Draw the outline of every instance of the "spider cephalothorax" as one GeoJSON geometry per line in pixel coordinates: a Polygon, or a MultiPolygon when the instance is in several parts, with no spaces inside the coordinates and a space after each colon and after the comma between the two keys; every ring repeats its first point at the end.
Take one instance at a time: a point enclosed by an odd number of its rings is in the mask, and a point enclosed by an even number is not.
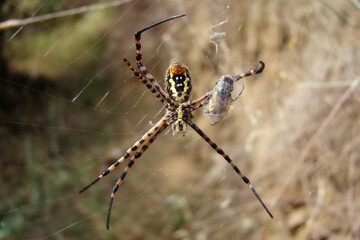
{"type": "MultiPolygon", "coordinates": [[[[113,202],[115,195],[134,163],[138,160],[156,139],[167,127],[172,126],[174,135],[181,133],[185,134],[187,124],[220,155],[226,160],[226,161],[250,188],[253,193],[268,214],[272,217],[272,215],[263,202],[248,179],[235,164],[229,156],[214,142],[192,121],[193,117],[192,112],[202,107],[208,101],[215,101],[216,106],[222,104],[217,98],[210,98],[212,95],[212,91],[206,93],[202,96],[194,100],[190,100],[190,95],[192,87],[190,75],[188,69],[182,64],[178,62],[172,63],[167,71],[165,79],[166,93],[142,62],[141,38],[141,34],[145,31],[165,22],[181,17],[185,16],[185,14],[171,17],[151,25],[135,33],[136,55],[136,61],[139,72],[125,58],[124,60],[133,73],[154,95],[163,105],[167,110],[164,116],[131,147],[127,150],[125,154],[104,171],[94,180],[79,192],[83,192],[102,179],[117,168],[121,163],[130,158],[128,165],[126,166],[111,192],[107,218],[107,227],[109,230],[110,216],[113,202]]],[[[252,75],[260,73],[257,69],[235,76],[237,80],[252,75]]],[[[230,93],[221,93],[222,100],[231,94],[231,88],[225,86],[230,93]]]]}
{"type": "Polygon", "coordinates": [[[176,102],[181,103],[186,102],[189,98],[191,93],[192,87],[191,79],[189,71],[186,66],[179,62],[173,62],[168,69],[165,76],[165,86],[166,90],[168,93],[170,98],[176,102]]]}

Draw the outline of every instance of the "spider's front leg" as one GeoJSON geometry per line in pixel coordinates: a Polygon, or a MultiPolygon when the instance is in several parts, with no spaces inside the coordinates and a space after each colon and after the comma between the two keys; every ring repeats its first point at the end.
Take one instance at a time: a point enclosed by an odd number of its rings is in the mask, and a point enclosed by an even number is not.
{"type": "Polygon", "coordinates": [[[126,176],[134,164],[144,153],[156,139],[158,135],[162,133],[168,126],[169,122],[162,122],[162,123],[159,127],[151,137],[134,155],[130,160],[127,166],[123,171],[120,177],[113,188],[112,192],[110,196],[110,199],[108,211],[106,226],[109,231],[110,228],[110,219],[112,207],[115,195],[119,188],[123,183],[125,179],[126,176]]]}
{"type": "Polygon", "coordinates": [[[100,175],[89,184],[79,191],[79,193],[82,193],[88,189],[106,176],[111,172],[115,170],[119,165],[127,159],[139,148],[143,145],[143,143],[153,136],[158,130],[161,127],[169,120],[170,116],[166,116],[161,119],[147,132],[131,147],[127,150],[125,154],[109,167],[103,171],[100,175]]]}
{"type": "Polygon", "coordinates": [[[273,216],[261,198],[258,194],[248,178],[244,175],[242,173],[240,170],[234,163],[231,159],[228,154],[225,153],[222,149],[217,146],[217,144],[212,141],[197,125],[190,120],[186,120],[186,121],[203,139],[219,154],[223,157],[234,170],[242,179],[249,187],[253,193],[270,217],[273,218],[273,216]]]}

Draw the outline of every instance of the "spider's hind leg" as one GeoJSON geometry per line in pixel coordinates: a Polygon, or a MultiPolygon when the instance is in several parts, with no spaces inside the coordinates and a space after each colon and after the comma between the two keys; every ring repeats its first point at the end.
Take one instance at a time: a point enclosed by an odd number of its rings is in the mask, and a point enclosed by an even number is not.
{"type": "Polygon", "coordinates": [[[146,67],[142,62],[142,52],[141,47],[142,49],[141,42],[141,34],[146,31],[156,26],[171,20],[185,16],[185,14],[180,14],[182,15],[176,15],[160,21],[149,26],[135,33],[136,56],[136,62],[138,67],[143,74],[145,78],[149,80],[154,86],[159,93],[168,101],[166,102],[170,102],[170,100],[165,92],[160,86],[159,84],[146,67]]]}
{"type": "Polygon", "coordinates": [[[155,95],[155,97],[159,99],[163,105],[168,108],[170,104],[166,103],[170,101],[169,100],[166,94],[164,95],[163,91],[161,91],[160,86],[154,85],[153,85],[140,73],[136,70],[134,68],[129,61],[125,58],[124,57],[124,61],[129,68],[136,77],[155,95]]]}
{"type": "Polygon", "coordinates": [[[262,73],[262,71],[263,71],[265,67],[265,63],[261,61],[259,61],[260,66],[247,72],[237,75],[233,76],[237,79],[234,81],[237,81],[241,79],[252,75],[256,75],[262,73]]]}

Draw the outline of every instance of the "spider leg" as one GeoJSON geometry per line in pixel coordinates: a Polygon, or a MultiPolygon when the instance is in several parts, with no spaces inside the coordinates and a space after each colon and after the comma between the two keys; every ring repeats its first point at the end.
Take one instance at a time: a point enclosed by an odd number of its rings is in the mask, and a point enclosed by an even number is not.
{"type": "Polygon", "coordinates": [[[158,135],[164,131],[168,125],[168,123],[166,122],[162,122],[161,126],[160,126],[147,142],[140,148],[130,160],[127,166],[122,173],[120,177],[113,188],[112,192],[110,196],[109,208],[108,209],[107,221],[106,226],[109,231],[110,228],[110,219],[113,202],[115,195],[115,194],[124,181],[126,176],[134,164],[136,160],[138,160],[153,142],[154,142],[158,135]]]}
{"type": "Polygon", "coordinates": [[[152,84],[148,82],[146,78],[143,76],[137,71],[134,68],[129,61],[125,58],[124,57],[124,61],[136,77],[155,95],[155,97],[159,99],[163,105],[168,108],[169,106],[170,105],[166,102],[167,96],[162,94],[162,93],[155,88],[152,84]]]}
{"type": "Polygon", "coordinates": [[[193,111],[203,106],[206,102],[206,100],[207,100],[211,97],[212,93],[212,91],[210,91],[206,93],[202,96],[196,99],[191,101],[188,105],[189,106],[192,108],[192,112],[193,111]]]}
{"type": "MultiPolygon", "coordinates": [[[[264,62],[260,61],[259,62],[260,66],[256,68],[246,72],[238,75],[234,75],[230,76],[224,75],[221,77],[222,81],[225,77],[230,77],[231,83],[234,81],[237,81],[243,78],[253,75],[259,74],[264,70],[265,66],[264,62]]],[[[212,96],[214,90],[218,95],[217,84],[214,89],[201,97],[195,100],[190,102],[190,104],[192,111],[193,111],[203,106],[213,100],[209,100],[212,96]],[[191,105],[194,104],[193,106],[191,105]]],[[[231,99],[231,93],[233,90],[231,85],[231,89],[226,96],[220,98],[224,99],[214,102],[211,103],[218,105],[218,106],[223,108],[223,114],[227,114],[228,108],[231,103],[225,103],[230,97],[231,99]],[[221,101],[224,101],[224,106],[221,101]]],[[[235,101],[240,97],[244,89],[244,86],[243,86],[239,94],[233,99],[230,100],[235,101]]],[[[217,122],[213,123],[214,124],[217,122]]]]}
{"type": "Polygon", "coordinates": [[[171,99],[170,99],[166,93],[159,84],[156,80],[143,64],[140,62],[139,64],[137,61],[137,64],[140,70],[144,75],[146,79],[150,79],[149,80],[153,85],[158,92],[159,92],[161,96],[163,96],[168,103],[172,103],[171,99]]]}
{"type": "Polygon", "coordinates": [[[229,155],[225,153],[222,149],[217,146],[217,144],[212,141],[197,125],[189,120],[185,121],[207,142],[212,148],[226,160],[235,171],[250,188],[253,193],[270,217],[273,218],[273,216],[262,200],[260,196],[258,194],[255,189],[250,182],[250,180],[244,175],[242,173],[239,168],[235,165],[229,156],[229,155]]]}
{"type": "Polygon", "coordinates": [[[165,98],[170,104],[171,100],[156,80],[147,69],[145,65],[142,62],[141,38],[141,34],[145,31],[165,22],[178,18],[185,16],[185,14],[181,14],[183,15],[176,15],[153,24],[135,33],[136,54],[136,62],[138,67],[145,77],[147,79],[153,84],[155,88],[161,95],[165,97],[165,98]]]}
{"type": "Polygon", "coordinates": [[[264,62],[260,61],[259,62],[260,66],[257,68],[251,70],[247,72],[237,75],[233,76],[235,77],[235,81],[237,81],[243,78],[253,75],[259,74],[264,70],[265,66],[264,62]]]}
{"type": "Polygon", "coordinates": [[[186,14],[179,14],[181,15],[176,15],[162,20],[153,24],[152,24],[137,32],[135,35],[139,35],[139,39],[140,37],[140,36],[143,32],[148,30],[152,28],[165,22],[169,21],[182,17],[186,16],[186,14]]]}
{"type": "Polygon", "coordinates": [[[162,127],[169,119],[169,117],[164,117],[161,119],[147,132],[130,148],[127,150],[125,154],[109,167],[102,172],[98,177],[89,184],[79,191],[79,193],[81,193],[85,191],[92,186],[111,172],[123,162],[130,157],[130,155],[136,151],[141,145],[151,137],[154,136],[161,126],[162,127]]]}

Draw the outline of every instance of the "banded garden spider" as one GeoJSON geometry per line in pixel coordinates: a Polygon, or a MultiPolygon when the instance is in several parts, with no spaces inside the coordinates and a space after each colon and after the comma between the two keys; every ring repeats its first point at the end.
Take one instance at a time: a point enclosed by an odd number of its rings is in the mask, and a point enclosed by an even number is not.
{"type": "MultiPolygon", "coordinates": [[[[133,165],[144,153],[152,143],[156,140],[157,136],[161,133],[170,125],[172,125],[174,135],[181,133],[185,136],[187,124],[204,139],[217,153],[221,155],[249,187],[253,193],[270,217],[274,218],[248,179],[233,162],[230,157],[199,128],[196,124],[192,122],[193,117],[192,112],[201,107],[210,99],[212,92],[208,92],[195,100],[190,100],[190,95],[192,88],[191,78],[188,70],[181,62],[173,62],[167,70],[165,78],[165,87],[167,92],[164,91],[142,62],[141,37],[142,33],[158,25],[177,18],[185,16],[185,14],[173,16],[153,24],[135,33],[136,55],[136,62],[140,71],[135,70],[128,60],[123,59],[133,73],[155,96],[164,106],[167,110],[163,117],[131,147],[127,150],[125,154],[109,167],[102,172],[99,176],[88,185],[78,192],[82,193],[106,176],[132,155],[128,164],[117,181],[111,193],[107,217],[106,227],[109,231],[110,218],[113,201],[116,193],[124,181],[126,176],[133,165]]],[[[234,76],[237,80],[252,75],[260,73],[265,66],[262,62],[261,71],[257,68],[242,74],[234,76]]]]}

